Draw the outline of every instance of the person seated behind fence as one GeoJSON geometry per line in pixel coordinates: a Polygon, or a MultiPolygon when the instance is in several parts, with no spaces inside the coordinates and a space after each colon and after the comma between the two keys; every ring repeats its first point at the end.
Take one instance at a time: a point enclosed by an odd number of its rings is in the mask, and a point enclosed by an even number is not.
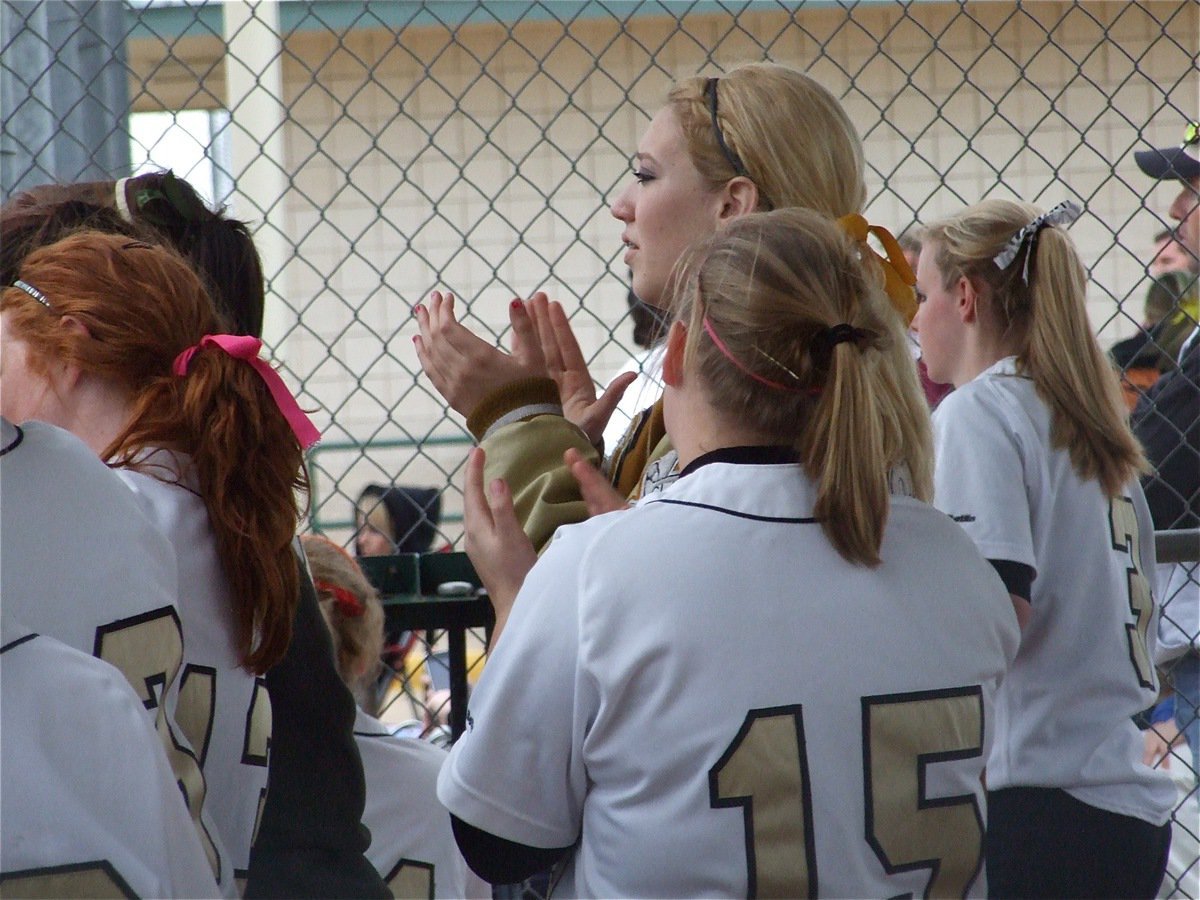
{"type": "MultiPolygon", "coordinates": [[[[367,800],[363,820],[373,836],[367,855],[397,897],[490,897],[490,889],[468,869],[454,841],[449,819],[436,797],[436,779],[447,752],[425,741],[393,737],[388,727],[359,708],[356,713],[355,732],[367,780],[367,800]]],[[[324,618],[333,638],[339,673],[356,697],[365,697],[379,670],[384,616],[378,592],[368,581],[354,560],[341,548],[323,536],[308,534],[302,536],[324,618]]]]}
{"type": "Polygon", "coordinates": [[[436,536],[441,513],[441,496],[439,491],[433,488],[368,484],[360,493],[355,503],[355,554],[360,557],[428,552],[436,536]]]}
{"type": "Polygon", "coordinates": [[[1046,212],[1027,204],[992,198],[928,226],[918,268],[918,289],[924,299],[915,321],[931,376],[956,385],[934,414],[936,506],[961,524],[1003,579],[1022,624],[1022,649],[997,694],[996,743],[987,764],[988,888],[1000,897],[1153,896],[1160,883],[1168,851],[1174,790],[1169,778],[1142,765],[1142,740],[1133,718],[1156,700],[1159,686],[1155,666],[1154,529],[1138,475],[1146,467],[1141,447],[1128,427],[1117,380],[1088,326],[1085,269],[1066,228],[1082,211],[1067,201],[1046,212]]]}
{"type": "MultiPolygon", "coordinates": [[[[13,624],[7,602],[0,614],[0,730],[4,734],[0,770],[0,840],[3,846],[0,881],[5,897],[174,897],[207,898],[220,896],[210,865],[154,726],[140,698],[115,667],[48,637],[13,624]]],[[[38,537],[49,542],[64,535],[43,532],[38,537]]],[[[40,594],[40,584],[30,584],[27,588],[40,594]]]]}
{"type": "Polygon", "coordinates": [[[683,469],[674,484],[626,509],[561,528],[537,563],[501,480],[484,493],[482,448],[469,455],[465,496],[468,551],[498,610],[493,648],[471,701],[471,717],[438,781],[468,862],[493,882],[508,883],[564,859],[563,895],[609,897],[982,895],[982,767],[990,741],[991,697],[1017,651],[1019,630],[1002,584],[959,527],[921,499],[932,494],[931,428],[902,322],[863,261],[859,243],[824,215],[794,208],[740,217],[691,250],[675,296],[664,364],[666,424],[683,469]]]}
{"type": "MultiPolygon", "coordinates": [[[[436,536],[441,512],[441,493],[433,488],[368,484],[360,493],[355,503],[355,555],[359,557],[428,552],[436,536]]],[[[415,635],[399,629],[386,629],[382,657],[384,668],[377,679],[373,697],[363,704],[370,711],[375,712],[383,701],[394,670],[403,670],[405,659],[415,640],[415,635]]]]}
{"type": "Polygon", "coordinates": [[[260,676],[282,659],[291,640],[299,593],[297,561],[291,547],[299,518],[297,492],[307,488],[302,451],[317,435],[277,375],[258,355],[259,339],[218,334],[221,323],[198,276],[181,256],[167,248],[95,231],[81,231],[32,252],[21,261],[17,280],[0,293],[5,349],[5,382],[0,412],[18,421],[42,419],[76,434],[121,477],[174,548],[178,571],[184,671],[192,682],[180,691],[177,718],[202,764],[205,810],[210,812],[228,856],[219,861],[218,880],[226,891],[247,872],[266,788],[272,704],[260,676]],[[10,378],[25,389],[10,392],[10,378]]]}
{"type": "Polygon", "coordinates": [[[1174,227],[1158,231],[1154,236],[1152,257],[1146,268],[1147,273],[1154,278],[1171,271],[1188,271],[1194,274],[1200,274],[1200,262],[1188,248],[1174,227]]]}
{"type": "Polygon", "coordinates": [[[1133,411],[1139,396],[1158,380],[1160,375],[1176,368],[1179,353],[1184,341],[1200,320],[1200,286],[1195,275],[1186,270],[1167,271],[1154,278],[1147,290],[1141,329],[1137,334],[1116,343],[1109,350],[1110,359],[1121,374],[1123,395],[1127,408],[1133,411]]]}
{"type": "MultiPolygon", "coordinates": [[[[296,541],[293,547],[299,591],[292,633],[284,659],[265,673],[265,684],[272,699],[271,786],[258,828],[245,891],[247,896],[294,896],[318,893],[360,896],[384,896],[387,890],[363,854],[369,839],[360,826],[364,782],[352,731],[355,702],[333,668],[329,642],[296,541]],[[315,804],[308,787],[317,772],[330,784],[330,798],[315,804]]],[[[219,212],[208,212],[193,187],[167,172],[152,172],[122,180],[42,186],[21,193],[0,207],[0,272],[9,284],[27,253],[84,227],[169,246],[186,257],[215,300],[219,329],[257,337],[263,320],[264,288],[257,251],[245,225],[219,212]]]]}

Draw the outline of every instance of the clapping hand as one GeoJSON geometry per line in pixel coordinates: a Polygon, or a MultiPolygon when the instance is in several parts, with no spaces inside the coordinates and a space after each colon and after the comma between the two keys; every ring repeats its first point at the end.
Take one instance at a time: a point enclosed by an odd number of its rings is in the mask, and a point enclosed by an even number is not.
{"type": "Polygon", "coordinates": [[[543,358],[549,374],[557,383],[564,416],[582,430],[593,445],[599,445],[606,425],[626,389],[636,378],[636,373],[631,372],[620,375],[596,398],[596,387],[562,305],[548,300],[545,294],[538,293],[530,300],[527,308],[539,341],[543,358]]]}
{"type": "Polygon", "coordinates": [[[628,508],[630,504],[612,486],[602,473],[579,453],[577,449],[571,448],[564,452],[564,462],[580,486],[581,495],[585,502],[589,516],[593,516],[617,510],[628,508]]]}
{"type": "MultiPolygon", "coordinates": [[[[433,291],[427,305],[419,304],[414,309],[420,331],[413,339],[421,366],[435,387],[451,407],[464,416],[469,416],[488,394],[509,383],[532,377],[549,377],[537,332],[525,304],[519,299],[512,300],[509,311],[513,334],[510,354],[473,334],[456,319],[454,294],[433,291]]],[[[529,303],[546,302],[546,294],[536,293],[529,303]]]]}

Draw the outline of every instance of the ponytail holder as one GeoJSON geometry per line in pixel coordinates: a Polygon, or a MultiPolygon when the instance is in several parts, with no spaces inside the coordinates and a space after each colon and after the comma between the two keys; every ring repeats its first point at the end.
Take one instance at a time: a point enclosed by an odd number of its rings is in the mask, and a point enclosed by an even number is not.
{"type": "Polygon", "coordinates": [[[345,618],[356,618],[362,616],[365,611],[364,605],[352,592],[342,586],[336,585],[320,580],[314,579],[314,586],[317,590],[333,595],[335,607],[345,618]]]}
{"type": "Polygon", "coordinates": [[[199,343],[182,351],[173,362],[172,371],[175,376],[186,376],[191,359],[200,349],[216,346],[232,357],[249,363],[263,380],[279,410],[286,419],[302,448],[306,450],[320,438],[320,433],[300,407],[276,371],[265,361],[258,357],[262,344],[260,339],[246,335],[219,334],[203,336],[199,343]]]}
{"type": "Polygon", "coordinates": [[[835,347],[841,343],[852,342],[861,349],[862,345],[874,337],[873,332],[855,327],[846,322],[823,328],[815,334],[810,343],[809,350],[817,370],[823,372],[828,370],[835,347]]]}
{"type": "Polygon", "coordinates": [[[1023,247],[1028,246],[1022,271],[1022,280],[1028,286],[1031,261],[1035,254],[1038,234],[1045,227],[1070,225],[1082,214],[1082,208],[1072,201],[1065,201],[1036,217],[1012,236],[1001,251],[993,260],[999,269],[1004,270],[1008,268],[1020,253],[1023,247]]]}
{"type": "Polygon", "coordinates": [[[867,248],[881,263],[885,278],[884,288],[893,306],[903,318],[906,325],[910,324],[915,316],[918,308],[914,286],[916,279],[896,238],[884,226],[870,225],[862,215],[853,213],[837,219],[838,223],[853,239],[867,248]],[[880,255],[867,242],[868,234],[874,234],[883,246],[887,256],[880,255]]]}

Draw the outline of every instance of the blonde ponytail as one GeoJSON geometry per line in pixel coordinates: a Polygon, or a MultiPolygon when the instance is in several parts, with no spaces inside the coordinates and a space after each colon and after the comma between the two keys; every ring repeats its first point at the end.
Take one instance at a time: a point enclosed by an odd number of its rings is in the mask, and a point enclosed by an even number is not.
{"type": "Polygon", "coordinates": [[[687,259],[675,298],[676,317],[688,323],[685,363],[700,375],[711,405],[742,424],[796,450],[798,458],[818,490],[814,511],[833,546],[850,562],[876,566],[889,509],[889,479],[902,472],[920,500],[932,496],[932,442],[928,414],[899,319],[856,243],[830,219],[804,209],[784,209],[742,217],[709,239],[687,259]]]}
{"type": "Polygon", "coordinates": [[[1017,343],[1017,370],[1031,378],[1040,397],[1051,410],[1051,446],[1066,451],[1079,478],[1097,481],[1107,496],[1117,496],[1131,479],[1148,468],[1141,447],[1128,427],[1118,379],[1096,341],[1086,314],[1086,274],[1072,241],[1063,227],[1044,227],[1022,246],[1013,261],[1003,269],[994,261],[1013,237],[1041,214],[1035,206],[1003,200],[986,200],[927,228],[925,245],[933,248],[935,265],[947,287],[965,275],[980,292],[985,321],[1017,343]]]}

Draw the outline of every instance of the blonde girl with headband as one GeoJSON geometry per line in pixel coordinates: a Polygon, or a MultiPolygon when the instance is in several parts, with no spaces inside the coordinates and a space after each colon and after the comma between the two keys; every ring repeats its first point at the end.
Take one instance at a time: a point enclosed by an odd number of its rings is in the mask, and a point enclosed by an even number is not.
{"type": "Polygon", "coordinates": [[[203,780],[183,787],[189,804],[210,814],[217,833],[210,836],[210,860],[225,892],[245,874],[266,785],[272,708],[261,675],[282,658],[290,640],[299,587],[292,543],[299,517],[297,492],[307,489],[302,451],[317,435],[275,372],[258,357],[258,339],[220,334],[220,321],[196,273],[177,253],[123,237],[85,230],[30,253],[20,264],[19,278],[0,293],[4,354],[3,414],[15,422],[38,418],[73,432],[118,472],[174,546],[178,567],[178,613],[174,636],[157,632],[129,642],[124,654],[143,657],[147,685],[156,685],[150,703],[167,703],[183,733],[177,743],[200,764],[203,780]],[[182,666],[166,664],[163,647],[182,643],[182,666]]]}
{"type": "Polygon", "coordinates": [[[1153,529],[1138,477],[1146,463],[1126,423],[1119,384],[1094,337],[1085,310],[1085,270],[1065,227],[1081,213],[1071,202],[1045,212],[1025,203],[989,199],[928,227],[918,266],[920,309],[915,322],[931,377],[956,387],[935,412],[935,504],[960,523],[1004,581],[1023,631],[1021,650],[997,697],[996,743],[988,761],[988,876],[991,894],[1002,897],[1154,897],[1165,866],[1174,793],[1169,777],[1142,764],[1142,740],[1132,717],[1155,703],[1159,685],[1153,663],[1157,616],[1149,581],[1155,566],[1153,529]]]}
{"type": "Polygon", "coordinates": [[[367,785],[363,822],[373,837],[366,855],[396,897],[481,898],[491,896],[490,888],[469,870],[454,841],[449,819],[436,798],[436,779],[447,753],[428,741],[395,737],[389,728],[361,708],[378,671],[384,640],[384,612],[378,593],[346,551],[323,536],[308,533],[301,538],[318,595],[322,614],[333,639],[339,672],[360,703],[354,725],[355,740],[361,756],[367,785]]]}
{"type": "MultiPolygon", "coordinates": [[[[740,217],[701,242],[681,272],[664,359],[664,423],[682,469],[679,479],[631,508],[562,528],[525,579],[514,604],[497,607],[499,635],[473,696],[469,728],[452,749],[438,786],[467,859],[484,877],[501,882],[558,863],[564,896],[627,897],[774,896],[980,896],[983,843],[982,769],[990,738],[990,700],[1017,647],[1019,632],[1001,583],[959,528],[925,502],[933,480],[929,425],[902,323],[845,229],[810,210],[786,209],[740,217]]],[[[485,492],[481,449],[467,463],[467,545],[488,589],[524,578],[520,548],[532,552],[503,490],[485,492]]]]}
{"type": "MultiPolygon", "coordinates": [[[[857,216],[849,223],[857,238],[866,241],[868,225],[859,215],[866,201],[863,150],[852,121],[833,94],[810,76],[785,66],[761,63],[741,66],[718,78],[692,77],[677,82],[644,133],[633,160],[633,178],[612,203],[611,213],[624,226],[620,237],[636,296],[651,307],[667,306],[672,273],[686,247],[752,212],[790,207],[808,208],[830,217],[857,216]]],[[[623,441],[604,455],[599,445],[604,426],[633,374],[617,380],[599,399],[562,307],[539,292],[526,304],[515,300],[509,310],[515,337],[511,356],[471,334],[456,320],[453,297],[435,291],[427,304],[415,308],[421,334],[414,339],[424,371],[452,408],[467,417],[468,426],[487,452],[489,477],[503,477],[512,488],[518,517],[536,547],[542,548],[557,527],[662,488],[678,475],[677,457],[665,432],[661,401],[635,417],[623,441]]],[[[915,308],[911,274],[897,246],[890,242],[892,262],[878,265],[873,277],[886,278],[890,293],[910,317],[915,308]]]]}

